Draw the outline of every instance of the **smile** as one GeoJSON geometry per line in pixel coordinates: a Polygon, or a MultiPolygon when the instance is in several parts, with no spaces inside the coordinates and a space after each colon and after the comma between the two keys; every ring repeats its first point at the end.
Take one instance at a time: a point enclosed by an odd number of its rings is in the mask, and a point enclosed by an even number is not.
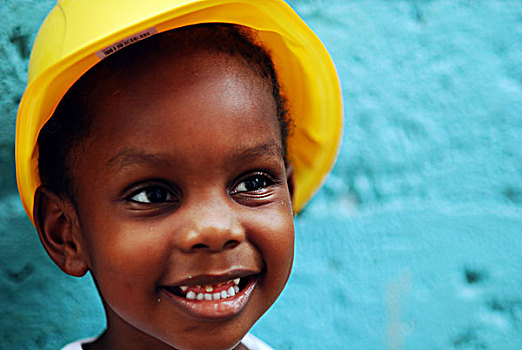
{"type": "Polygon", "coordinates": [[[175,286],[165,286],[161,287],[161,292],[168,297],[168,299],[191,315],[197,318],[210,319],[216,319],[232,317],[240,312],[247,304],[257,284],[257,276],[252,275],[244,277],[238,277],[220,282],[205,282],[203,278],[198,284],[182,284],[175,286]]]}

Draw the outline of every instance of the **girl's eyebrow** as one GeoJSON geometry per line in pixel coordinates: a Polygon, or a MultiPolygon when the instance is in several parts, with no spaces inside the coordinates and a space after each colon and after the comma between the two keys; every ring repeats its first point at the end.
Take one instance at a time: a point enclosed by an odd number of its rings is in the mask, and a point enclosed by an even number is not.
{"type": "Polygon", "coordinates": [[[267,157],[275,157],[279,158],[284,156],[282,148],[278,143],[272,141],[266,143],[242,150],[237,153],[231,157],[231,161],[242,161],[247,160],[252,158],[267,157]]]}
{"type": "Polygon", "coordinates": [[[169,165],[173,163],[169,159],[169,157],[165,154],[159,154],[147,153],[137,149],[133,148],[125,148],[112,157],[106,162],[108,166],[118,168],[136,164],[146,163],[150,163],[160,165],[168,164],[169,165]]]}
{"type": "MultiPolygon", "coordinates": [[[[125,148],[112,157],[106,162],[109,167],[121,168],[132,165],[146,163],[158,165],[172,165],[175,163],[171,157],[167,154],[162,153],[158,154],[144,152],[138,149],[132,148],[125,148]]],[[[273,141],[272,141],[244,149],[240,149],[229,157],[230,162],[239,162],[248,160],[254,158],[270,158],[274,157],[278,158],[283,157],[283,151],[281,146],[277,143],[273,141]]]]}

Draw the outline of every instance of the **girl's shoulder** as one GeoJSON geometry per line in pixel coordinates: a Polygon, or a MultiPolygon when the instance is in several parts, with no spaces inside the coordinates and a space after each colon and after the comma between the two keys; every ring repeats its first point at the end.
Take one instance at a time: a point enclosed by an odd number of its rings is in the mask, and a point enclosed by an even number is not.
{"type": "Polygon", "coordinates": [[[93,341],[97,339],[97,337],[93,337],[89,338],[85,338],[66,345],[60,350],[82,350],[82,344],[88,343],[93,341]]]}

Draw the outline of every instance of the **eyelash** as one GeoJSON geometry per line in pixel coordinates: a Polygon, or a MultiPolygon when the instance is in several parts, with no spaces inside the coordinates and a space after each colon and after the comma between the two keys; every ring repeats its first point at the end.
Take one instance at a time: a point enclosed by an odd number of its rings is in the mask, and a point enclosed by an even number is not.
{"type": "MultiPolygon", "coordinates": [[[[179,201],[179,195],[164,185],[154,184],[138,188],[127,197],[127,200],[134,203],[149,205],[167,203],[174,203],[179,201]],[[151,198],[154,194],[156,198],[151,198]]],[[[271,176],[264,172],[255,172],[247,175],[237,182],[229,193],[232,196],[236,195],[257,194],[264,193],[268,187],[274,185],[277,181],[271,176]]]]}
{"type": "Polygon", "coordinates": [[[250,193],[255,193],[265,189],[275,184],[276,182],[273,177],[263,172],[256,172],[249,174],[243,178],[235,185],[233,189],[229,194],[232,195],[240,194],[249,192],[250,193]],[[258,185],[260,181],[262,182],[261,186],[256,189],[249,189],[247,184],[250,180],[250,184],[258,185]],[[243,185],[244,189],[238,189],[243,185]],[[256,184],[253,183],[257,182],[256,184]]]}
{"type": "Polygon", "coordinates": [[[128,196],[128,200],[135,203],[144,204],[154,204],[172,202],[178,202],[178,196],[172,191],[163,185],[149,185],[138,189],[132,192],[130,196],[128,196]],[[151,198],[151,195],[159,195],[156,200],[151,198]]]}

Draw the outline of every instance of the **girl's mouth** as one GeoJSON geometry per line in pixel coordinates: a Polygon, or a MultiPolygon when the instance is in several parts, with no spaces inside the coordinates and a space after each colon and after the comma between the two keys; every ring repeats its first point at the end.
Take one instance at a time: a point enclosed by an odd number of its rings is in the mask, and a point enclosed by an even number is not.
{"type": "Polygon", "coordinates": [[[182,284],[174,286],[162,286],[160,290],[168,299],[194,317],[206,319],[218,319],[231,317],[239,313],[245,307],[257,284],[257,275],[249,275],[251,276],[238,277],[220,282],[206,282],[202,280],[197,284],[189,285],[182,284]]]}

